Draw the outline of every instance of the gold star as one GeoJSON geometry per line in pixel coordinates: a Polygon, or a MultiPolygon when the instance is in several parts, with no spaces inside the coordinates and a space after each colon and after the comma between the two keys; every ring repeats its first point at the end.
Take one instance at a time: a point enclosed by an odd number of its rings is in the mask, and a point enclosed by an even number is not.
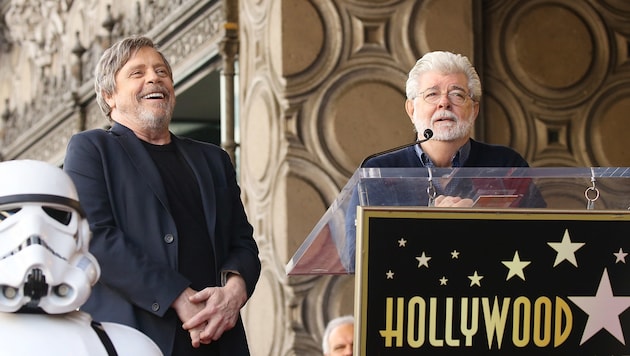
{"type": "Polygon", "coordinates": [[[519,254],[518,256],[518,251],[516,251],[512,261],[501,261],[505,266],[509,268],[508,276],[507,276],[506,280],[508,280],[515,275],[519,276],[523,280],[525,280],[524,272],[523,271],[524,267],[525,267],[531,263],[531,261],[520,261],[519,254]]]}
{"type": "Polygon", "coordinates": [[[554,243],[548,242],[548,245],[558,252],[553,266],[554,268],[560,263],[565,260],[569,261],[571,263],[576,267],[578,267],[575,255],[575,251],[585,245],[585,243],[572,243],[569,234],[568,229],[565,230],[561,243],[554,243]]]}
{"type": "Polygon", "coordinates": [[[433,257],[429,257],[425,255],[425,252],[422,252],[422,255],[415,258],[419,261],[418,268],[424,266],[428,268],[428,261],[433,257]]]}
{"type": "Polygon", "coordinates": [[[476,270],[473,275],[468,277],[471,281],[470,286],[476,285],[480,287],[480,280],[484,278],[483,276],[479,276],[476,270]]]}

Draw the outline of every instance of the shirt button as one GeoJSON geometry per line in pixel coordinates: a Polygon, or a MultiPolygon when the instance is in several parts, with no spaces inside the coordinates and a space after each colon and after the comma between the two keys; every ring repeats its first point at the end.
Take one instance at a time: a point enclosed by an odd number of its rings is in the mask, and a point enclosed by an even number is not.
{"type": "Polygon", "coordinates": [[[155,312],[157,312],[160,308],[159,304],[158,303],[154,303],[151,305],[151,309],[155,312]]]}
{"type": "Polygon", "coordinates": [[[164,241],[168,244],[172,243],[174,241],[174,237],[173,235],[169,233],[164,236],[164,241]]]}

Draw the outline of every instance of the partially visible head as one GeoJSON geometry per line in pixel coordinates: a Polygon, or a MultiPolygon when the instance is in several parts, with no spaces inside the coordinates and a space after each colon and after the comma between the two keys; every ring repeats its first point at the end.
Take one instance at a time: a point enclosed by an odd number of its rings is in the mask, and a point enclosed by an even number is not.
{"type": "Polygon", "coordinates": [[[322,344],[323,355],[328,356],[353,355],[354,323],[354,317],[350,315],[335,318],[329,321],[323,335],[322,344]]]}
{"type": "Polygon", "coordinates": [[[417,61],[414,67],[410,70],[406,84],[406,93],[407,99],[415,99],[424,88],[419,88],[419,83],[421,78],[425,73],[435,71],[444,74],[455,74],[462,73],[468,78],[468,90],[470,91],[472,99],[478,102],[481,98],[482,94],[482,89],[480,79],[475,69],[467,57],[460,54],[444,51],[435,51],[427,53],[417,61]]]}
{"type": "Polygon", "coordinates": [[[95,258],[88,251],[91,235],[88,223],[79,204],[77,191],[69,176],[58,167],[44,162],[31,160],[0,161],[0,312],[15,312],[23,309],[41,311],[51,314],[66,313],[77,309],[86,301],[100,274],[100,268],[95,258]]]}
{"type": "Polygon", "coordinates": [[[95,69],[95,84],[96,100],[101,110],[107,117],[111,119],[112,108],[109,104],[106,99],[115,93],[117,88],[116,76],[129,60],[142,48],[150,48],[154,50],[158,53],[166,67],[168,76],[171,81],[173,80],[172,69],[169,63],[163,54],[149,37],[137,36],[133,36],[124,39],[114,44],[103,53],[95,69]]]}

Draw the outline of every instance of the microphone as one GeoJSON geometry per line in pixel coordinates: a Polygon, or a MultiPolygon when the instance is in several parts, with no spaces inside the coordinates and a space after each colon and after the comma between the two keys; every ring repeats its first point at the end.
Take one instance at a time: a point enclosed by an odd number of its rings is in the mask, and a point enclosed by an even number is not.
{"type": "Polygon", "coordinates": [[[410,143],[400,146],[396,147],[380,152],[367,156],[360,164],[359,168],[363,168],[366,162],[372,158],[386,154],[402,149],[418,144],[420,144],[427,141],[433,137],[433,131],[430,129],[426,129],[423,133],[424,139],[414,141],[414,142],[410,143]]]}

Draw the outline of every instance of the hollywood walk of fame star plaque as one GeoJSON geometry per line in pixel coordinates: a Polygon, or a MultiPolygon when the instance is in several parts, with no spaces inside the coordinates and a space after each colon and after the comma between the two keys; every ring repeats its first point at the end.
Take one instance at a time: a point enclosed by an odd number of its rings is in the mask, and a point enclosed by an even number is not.
{"type": "Polygon", "coordinates": [[[437,208],[365,207],[359,209],[355,301],[355,312],[359,326],[359,355],[623,355],[630,354],[630,242],[630,213],[512,209],[492,210],[441,209],[437,208]]]}

